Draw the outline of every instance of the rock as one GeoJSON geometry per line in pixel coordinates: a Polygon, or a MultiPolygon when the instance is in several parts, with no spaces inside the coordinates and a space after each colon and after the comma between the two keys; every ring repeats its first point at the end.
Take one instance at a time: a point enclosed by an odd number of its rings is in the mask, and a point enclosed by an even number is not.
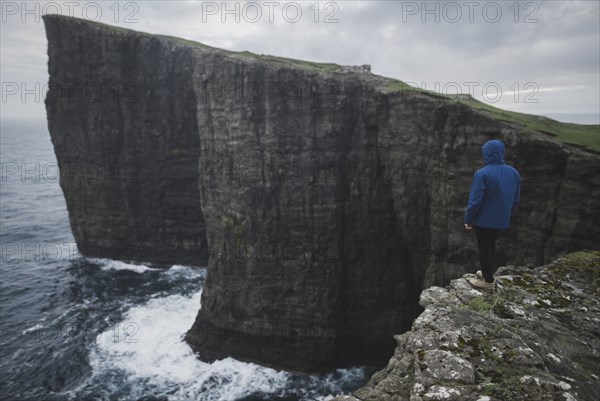
{"type": "MultiPolygon", "coordinates": [[[[392,335],[406,331],[421,311],[418,301],[421,290],[432,285],[442,286],[474,267],[474,237],[461,226],[473,170],[481,165],[481,143],[496,137],[506,142],[508,159],[523,175],[522,202],[510,228],[500,240],[500,262],[543,263],[564,251],[595,246],[600,240],[600,178],[596,173],[600,157],[592,152],[559,143],[549,135],[533,131],[457,100],[413,89],[395,80],[340,66],[227,51],[176,38],[148,34],[58,15],[45,15],[51,87],[46,102],[49,129],[56,153],[73,234],[83,255],[164,264],[209,265],[200,313],[185,339],[204,361],[229,357],[297,371],[319,371],[356,364],[384,365],[395,347],[392,335]],[[101,179],[88,179],[90,165],[104,174],[101,179]],[[98,88],[99,96],[89,97],[98,88]]],[[[432,313],[424,325],[450,324],[447,318],[436,320],[470,297],[474,307],[485,308],[477,291],[465,292],[464,283],[449,298],[446,312],[432,313]]],[[[551,308],[558,299],[531,300],[551,308]]],[[[460,318],[468,324],[477,317],[463,313],[460,318]]]]}
{"type": "Polygon", "coordinates": [[[350,72],[369,73],[371,73],[371,66],[369,65],[362,65],[358,66],[342,66],[343,71],[350,72]]]}
{"type": "Polygon", "coordinates": [[[445,387],[445,386],[434,385],[429,388],[423,397],[425,401],[450,400],[459,400],[463,399],[460,391],[454,388],[445,387]]]}
{"type": "Polygon", "coordinates": [[[44,19],[48,41],[49,92],[46,97],[48,126],[60,170],[60,184],[65,196],[71,226],[79,251],[85,256],[107,258],[169,266],[175,264],[206,266],[208,258],[205,224],[201,209],[198,168],[200,147],[195,112],[196,95],[189,83],[192,58],[190,51],[158,38],[125,30],[108,29],[86,21],[57,15],[45,15],[44,19]]]}
{"type": "Polygon", "coordinates": [[[449,351],[439,350],[424,351],[419,357],[419,362],[420,370],[415,373],[420,376],[419,381],[425,384],[433,384],[441,382],[453,382],[471,384],[475,383],[474,370],[470,362],[460,357],[449,351]]]}
{"type": "Polygon", "coordinates": [[[426,308],[423,314],[443,316],[443,321],[427,325],[413,324],[412,330],[397,337],[398,345],[387,367],[373,375],[369,383],[354,394],[360,401],[367,401],[371,390],[375,390],[378,400],[389,401],[398,396],[415,400],[459,400],[463,401],[524,400],[567,400],[594,401],[600,398],[600,377],[592,373],[600,371],[600,359],[594,353],[600,345],[597,326],[589,324],[600,316],[600,293],[597,280],[600,272],[600,251],[570,253],[550,264],[533,269],[526,267],[513,267],[511,279],[496,275],[496,281],[502,277],[503,285],[495,294],[482,294],[476,298],[471,297],[470,291],[456,280],[442,290],[438,288],[423,293],[426,308]],[[542,304],[535,306],[522,302],[532,296],[550,299],[550,305],[542,304]],[[505,309],[521,309],[524,313],[506,316],[505,309]],[[451,293],[463,301],[457,304],[448,301],[451,293]],[[568,299],[557,307],[555,298],[568,299]],[[587,305],[588,311],[581,311],[581,305],[587,305]],[[423,340],[439,337],[438,341],[423,340]],[[452,339],[458,337],[456,344],[452,339]]]}

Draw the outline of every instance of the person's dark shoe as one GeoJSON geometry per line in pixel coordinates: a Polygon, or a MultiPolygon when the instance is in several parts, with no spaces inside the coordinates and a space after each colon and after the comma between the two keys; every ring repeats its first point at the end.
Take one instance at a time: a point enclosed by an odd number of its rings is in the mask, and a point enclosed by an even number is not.
{"type": "Polygon", "coordinates": [[[493,282],[489,283],[484,280],[477,277],[475,278],[468,278],[467,281],[473,288],[491,293],[493,293],[495,287],[493,282]]]}

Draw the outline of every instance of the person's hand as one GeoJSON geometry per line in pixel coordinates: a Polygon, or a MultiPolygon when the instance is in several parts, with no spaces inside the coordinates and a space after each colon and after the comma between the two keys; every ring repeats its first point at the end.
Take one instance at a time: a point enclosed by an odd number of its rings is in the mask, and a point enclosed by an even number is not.
{"type": "Polygon", "coordinates": [[[464,223],[466,224],[464,224],[465,228],[465,229],[470,230],[473,228],[472,225],[464,223]]]}

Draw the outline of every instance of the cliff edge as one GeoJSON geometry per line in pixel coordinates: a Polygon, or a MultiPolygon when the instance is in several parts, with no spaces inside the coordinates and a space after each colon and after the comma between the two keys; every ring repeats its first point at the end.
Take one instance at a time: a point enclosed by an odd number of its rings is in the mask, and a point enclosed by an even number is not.
{"type": "Polygon", "coordinates": [[[350,396],[339,396],[333,401],[409,401],[450,400],[470,401],[519,400],[539,400],[592,401],[600,399],[600,251],[583,251],[569,254],[548,265],[536,268],[508,266],[499,268],[496,274],[497,290],[494,294],[486,294],[471,288],[463,278],[453,280],[447,288],[432,287],[421,293],[420,304],[426,309],[414,323],[411,331],[395,336],[398,345],[387,367],[375,374],[366,386],[350,396]]]}

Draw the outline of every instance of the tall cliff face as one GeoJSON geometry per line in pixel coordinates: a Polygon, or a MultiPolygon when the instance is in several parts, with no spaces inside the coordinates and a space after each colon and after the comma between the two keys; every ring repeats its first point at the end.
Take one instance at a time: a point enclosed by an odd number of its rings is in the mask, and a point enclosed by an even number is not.
{"type": "Polygon", "coordinates": [[[190,50],[174,46],[169,42],[131,32],[112,31],[83,21],[56,16],[46,16],[50,81],[46,102],[48,125],[61,173],[60,183],[65,195],[72,230],[80,252],[87,256],[155,263],[159,265],[184,264],[205,266],[207,262],[207,247],[198,186],[199,135],[195,117],[196,97],[189,80],[193,62],[190,50]]]}
{"type": "Polygon", "coordinates": [[[116,248],[124,241],[130,245],[119,258],[176,263],[202,264],[204,235],[208,243],[209,271],[200,312],[186,339],[204,360],[231,356],[272,366],[298,370],[318,370],[336,366],[385,362],[394,346],[392,335],[408,328],[419,311],[418,296],[424,285],[444,284],[475,264],[474,239],[461,225],[473,171],[481,165],[481,144],[494,137],[506,142],[509,162],[519,168],[524,178],[521,205],[502,241],[502,261],[540,264],[562,251],[594,246],[600,239],[600,185],[599,156],[552,141],[547,135],[530,131],[454,100],[411,90],[396,90],[400,82],[338,66],[218,50],[183,40],[117,29],[80,20],[47,16],[51,82],[134,82],[141,95],[134,104],[119,102],[47,102],[49,125],[61,170],[69,163],[99,163],[109,169],[133,164],[136,183],[114,180],[77,186],[62,181],[73,230],[84,255],[87,243],[101,243],[106,250],[116,248]]]}

